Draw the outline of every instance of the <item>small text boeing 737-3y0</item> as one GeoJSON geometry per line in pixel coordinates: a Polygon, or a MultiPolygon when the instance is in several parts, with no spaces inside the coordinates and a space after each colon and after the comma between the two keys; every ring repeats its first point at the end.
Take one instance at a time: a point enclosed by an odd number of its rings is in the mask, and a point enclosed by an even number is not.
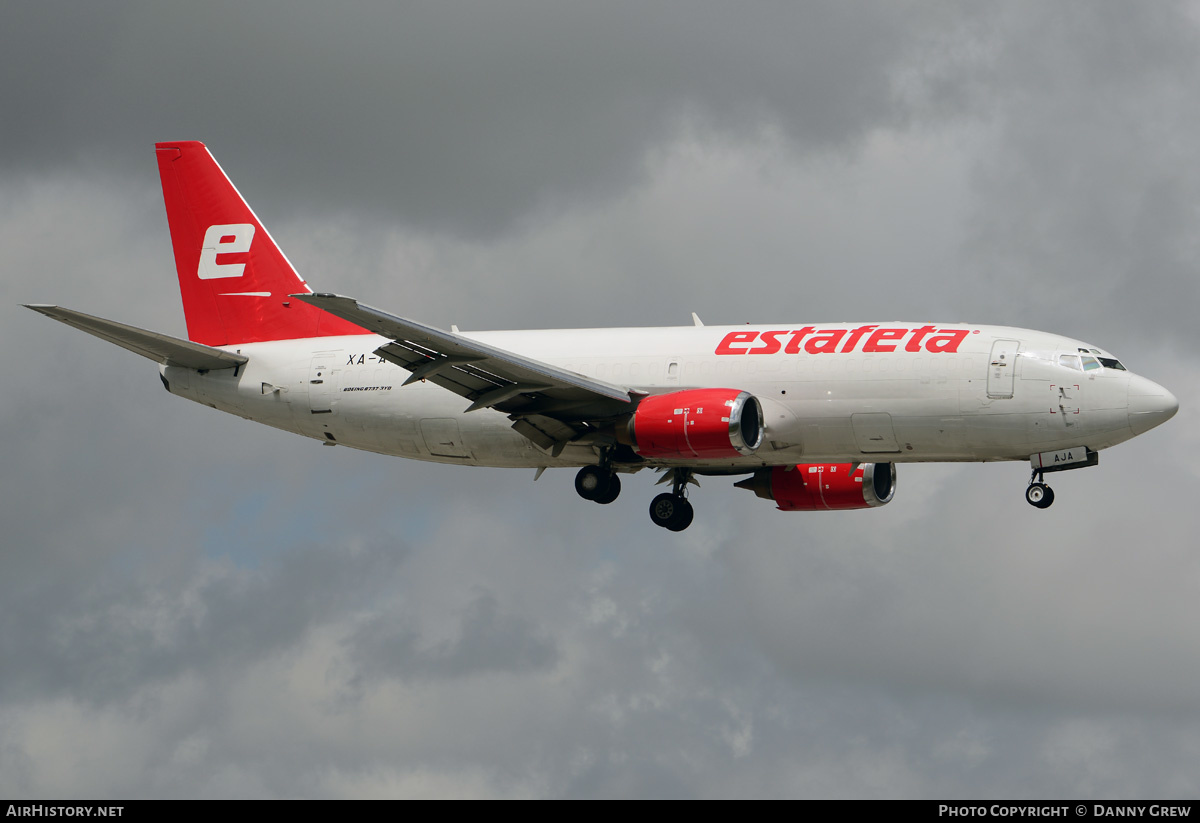
{"type": "Polygon", "coordinates": [[[384,312],[348,297],[311,292],[201,142],[157,143],[157,157],[189,337],[187,341],[51,305],[30,308],[158,362],[162,382],[172,394],[324,442],[420,460],[501,467],[579,467],[575,487],[584,499],[609,504],[620,493],[620,476],[647,468],[659,470],[672,489],[654,498],[649,511],[654,524],[677,531],[689,526],[694,512],[686,494],[696,475],[744,477],[736,484],[788,511],[866,508],[892,501],[899,462],[1030,460],[1033,467],[1025,499],[1041,509],[1054,501],[1043,473],[1096,465],[1099,452],[1168,421],[1179,405],[1170,391],[1127,370],[1115,356],[1086,342],[1019,328],[917,322],[799,323],[759,326],[643,328],[478,332],[447,331],[384,312]]]}

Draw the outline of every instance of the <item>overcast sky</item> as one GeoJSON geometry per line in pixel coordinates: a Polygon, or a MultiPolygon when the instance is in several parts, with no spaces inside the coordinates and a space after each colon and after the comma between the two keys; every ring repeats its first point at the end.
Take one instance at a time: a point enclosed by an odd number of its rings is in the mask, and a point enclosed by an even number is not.
{"type": "Polygon", "coordinates": [[[1200,795],[1200,507],[1196,506],[1200,344],[1200,7],[1176,2],[838,3],[355,3],[60,3],[9,3],[0,32],[0,334],[6,354],[0,361],[0,797],[668,796],[1193,798],[1200,795]],[[634,475],[611,507],[579,500],[570,473],[448,467],[326,447],[167,395],[152,364],[18,307],[52,302],[171,334],[185,333],[152,143],[203,139],[315,290],[336,291],[426,322],[465,329],[686,324],[693,309],[708,323],[906,319],[1006,324],[1060,332],[1104,347],[1181,398],[1174,421],[1102,455],[1099,468],[1055,476],[1056,506],[1041,512],[1023,502],[1028,464],[900,466],[896,500],[882,510],[789,515],[722,480],[702,480],[693,528],[673,535],[649,523],[652,475],[634,475]]]}

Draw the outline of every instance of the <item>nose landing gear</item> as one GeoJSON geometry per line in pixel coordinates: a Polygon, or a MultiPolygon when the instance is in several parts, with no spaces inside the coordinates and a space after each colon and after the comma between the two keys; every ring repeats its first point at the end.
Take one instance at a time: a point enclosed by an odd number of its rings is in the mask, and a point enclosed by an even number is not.
{"type": "Polygon", "coordinates": [[[1036,507],[1042,509],[1048,508],[1054,501],[1054,491],[1044,483],[1043,471],[1034,468],[1025,495],[1027,502],[1036,507]]]}
{"type": "Polygon", "coordinates": [[[1100,458],[1098,452],[1087,446],[1080,445],[1075,447],[1031,455],[1030,460],[1032,471],[1026,494],[1026,500],[1035,507],[1044,509],[1049,507],[1054,501],[1054,492],[1044,483],[1044,473],[1079,469],[1097,466],[1100,458]]]}

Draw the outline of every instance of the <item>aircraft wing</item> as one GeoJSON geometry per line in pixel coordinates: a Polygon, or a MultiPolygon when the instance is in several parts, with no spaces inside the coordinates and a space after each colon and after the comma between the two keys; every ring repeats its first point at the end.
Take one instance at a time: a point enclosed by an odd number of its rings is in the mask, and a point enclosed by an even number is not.
{"type": "Polygon", "coordinates": [[[349,297],[323,293],[290,295],[294,299],[310,304],[393,341],[375,351],[377,355],[412,372],[405,385],[424,379],[472,401],[466,411],[490,407],[509,414],[514,421],[513,428],[544,448],[552,448],[580,436],[589,429],[589,424],[631,412],[633,400],[641,393],[557,367],[367,306],[349,297]]]}
{"type": "Polygon", "coordinates": [[[26,304],[26,307],[161,364],[184,367],[202,371],[234,368],[249,361],[247,357],[201,344],[146,330],[53,305],[26,304]]]}

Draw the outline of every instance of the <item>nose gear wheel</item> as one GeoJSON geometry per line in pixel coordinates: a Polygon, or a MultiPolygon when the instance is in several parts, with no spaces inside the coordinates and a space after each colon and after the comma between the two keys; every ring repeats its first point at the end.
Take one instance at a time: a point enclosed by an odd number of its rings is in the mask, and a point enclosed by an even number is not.
{"type": "Polygon", "coordinates": [[[1054,502],[1054,491],[1043,482],[1043,472],[1035,469],[1032,473],[1025,495],[1027,502],[1036,507],[1042,509],[1048,508],[1054,502]]]}

